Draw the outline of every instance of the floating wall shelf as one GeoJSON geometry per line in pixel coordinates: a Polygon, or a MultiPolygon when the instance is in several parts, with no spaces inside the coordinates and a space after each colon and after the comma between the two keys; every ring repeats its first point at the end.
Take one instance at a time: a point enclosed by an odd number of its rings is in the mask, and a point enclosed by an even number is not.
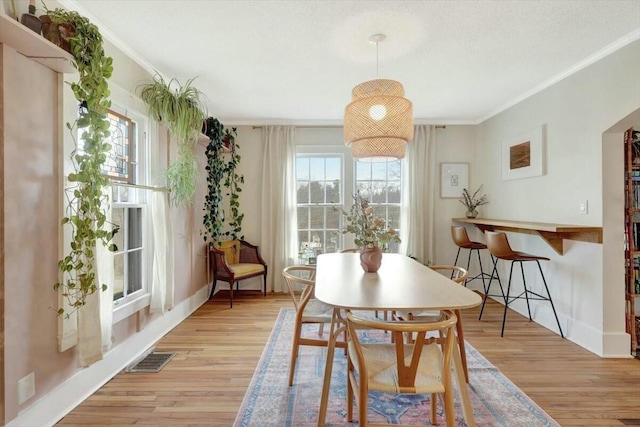
{"type": "Polygon", "coordinates": [[[21,54],[55,71],[62,73],[74,73],[76,70],[72,63],[73,58],[72,55],[50,42],[40,35],[34,32],[5,14],[0,13],[0,43],[4,44],[14,49],[21,54]]]}

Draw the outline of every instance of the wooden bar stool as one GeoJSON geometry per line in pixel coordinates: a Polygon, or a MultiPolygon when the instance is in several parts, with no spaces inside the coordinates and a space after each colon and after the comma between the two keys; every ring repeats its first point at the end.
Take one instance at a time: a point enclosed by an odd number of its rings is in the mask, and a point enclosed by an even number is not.
{"type": "Polygon", "coordinates": [[[506,319],[507,310],[510,303],[517,299],[526,298],[529,319],[532,320],[529,299],[549,301],[555,317],[561,337],[564,337],[554,305],[542,270],[540,264],[539,260],[549,261],[549,258],[520,252],[513,251],[509,244],[505,233],[486,231],[487,248],[495,260],[488,289],[486,289],[479,318],[481,319],[484,307],[488,296],[497,296],[495,295],[489,295],[489,289],[495,273],[500,285],[502,296],[505,302],[502,324],[501,337],[504,335],[504,330],[506,319]],[[523,262],[536,262],[543,281],[547,295],[546,297],[538,294],[528,289],[527,286],[523,266],[523,262]],[[510,292],[513,271],[513,267],[516,262],[520,263],[520,267],[523,281],[524,291],[518,295],[511,297],[510,292]],[[510,272],[506,295],[504,292],[497,272],[497,263],[499,259],[511,262],[510,272]]]}
{"type": "Polygon", "coordinates": [[[484,272],[482,265],[480,254],[480,250],[488,249],[486,245],[480,242],[471,241],[464,226],[451,226],[451,233],[454,244],[459,247],[457,253],[454,263],[456,266],[461,250],[464,249],[469,249],[466,271],[469,272],[471,258],[473,251],[476,251],[480,269],[480,273],[474,277],[469,277],[465,280],[464,285],[466,287],[468,282],[477,279],[481,279],[483,283],[483,287],[486,295],[487,285],[484,278],[490,278],[491,276],[484,272]]]}

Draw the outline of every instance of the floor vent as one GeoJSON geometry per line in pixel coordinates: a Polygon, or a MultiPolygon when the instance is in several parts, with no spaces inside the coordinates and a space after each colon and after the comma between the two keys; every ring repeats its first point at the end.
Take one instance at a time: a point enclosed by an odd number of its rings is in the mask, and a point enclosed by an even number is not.
{"type": "Polygon", "coordinates": [[[143,358],[125,369],[125,372],[137,372],[154,373],[158,372],[175,356],[176,352],[151,352],[143,358]]]}

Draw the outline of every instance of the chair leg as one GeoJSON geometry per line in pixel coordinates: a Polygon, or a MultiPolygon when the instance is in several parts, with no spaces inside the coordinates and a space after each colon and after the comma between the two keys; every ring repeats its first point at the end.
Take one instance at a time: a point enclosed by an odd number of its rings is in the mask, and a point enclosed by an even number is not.
{"type": "Polygon", "coordinates": [[[546,281],[539,262],[540,261],[536,260],[539,270],[541,274],[546,291],[549,298],[549,301],[552,307],[553,312],[558,326],[561,337],[564,338],[564,335],[560,325],[558,317],[551,297],[546,281]]]}
{"type": "Polygon", "coordinates": [[[454,266],[458,265],[457,264],[457,263],[461,249],[461,247],[458,247],[458,249],[456,257],[454,262],[454,266]]]}
{"type": "Polygon", "coordinates": [[[430,421],[432,425],[436,425],[437,423],[437,394],[433,393],[430,395],[431,413],[430,421]]]}
{"type": "Polygon", "coordinates": [[[450,381],[448,386],[445,389],[444,396],[444,400],[446,423],[447,427],[455,427],[455,416],[452,385],[450,381]]]}
{"type": "Polygon", "coordinates": [[[267,281],[266,272],[263,276],[263,293],[266,298],[267,295],[267,281]]]}
{"type": "Polygon", "coordinates": [[[466,352],[465,345],[463,329],[462,320],[459,309],[454,311],[457,318],[456,328],[456,332],[459,349],[465,377],[467,384],[469,381],[466,352]]]}
{"type": "Polygon", "coordinates": [[[479,249],[476,249],[476,251],[479,263],[480,271],[480,276],[483,284],[483,288],[486,288],[485,275],[482,264],[481,260],[480,251],[479,249]]]}
{"type": "Polygon", "coordinates": [[[521,269],[522,278],[523,280],[524,292],[527,305],[529,319],[532,321],[529,298],[528,299],[528,294],[529,292],[526,283],[526,281],[523,266],[523,262],[519,261],[521,269]]]}
{"type": "Polygon", "coordinates": [[[507,289],[507,291],[505,301],[505,305],[503,315],[502,327],[501,332],[501,337],[503,337],[504,333],[504,329],[506,321],[506,317],[509,303],[510,287],[511,286],[513,269],[514,262],[512,260],[511,264],[509,278],[507,289]]]}
{"type": "Polygon", "coordinates": [[[230,302],[230,308],[234,307],[233,306],[233,284],[234,286],[233,280],[230,284],[229,294],[230,302]]]}
{"type": "Polygon", "coordinates": [[[214,278],[213,280],[212,289],[210,293],[209,299],[211,299],[213,296],[214,295],[217,283],[217,280],[214,278]]]}
{"type": "Polygon", "coordinates": [[[297,322],[296,322],[293,339],[292,349],[291,354],[289,376],[289,386],[293,386],[293,382],[296,364],[299,346],[299,340],[300,340],[302,324],[297,322]]]}
{"type": "MultiPolygon", "coordinates": [[[[474,250],[470,249],[468,255],[467,267],[466,268],[466,269],[468,273],[470,268],[470,264],[471,256],[473,251],[474,250]]],[[[468,279],[468,277],[466,281],[465,279],[464,285],[466,288],[468,280],[468,279]]]]}
{"type": "Polygon", "coordinates": [[[498,279],[501,289],[502,291],[502,287],[497,271],[497,263],[498,259],[496,258],[494,261],[491,276],[489,280],[489,284],[484,289],[484,296],[479,316],[479,320],[481,320],[483,312],[489,293],[491,285],[493,280],[494,274],[495,273],[498,279]]]}

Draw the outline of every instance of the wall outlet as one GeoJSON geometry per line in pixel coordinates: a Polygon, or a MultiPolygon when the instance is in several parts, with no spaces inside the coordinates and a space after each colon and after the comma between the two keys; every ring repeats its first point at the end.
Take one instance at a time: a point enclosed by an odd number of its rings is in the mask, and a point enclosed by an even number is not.
{"type": "Polygon", "coordinates": [[[21,404],[27,400],[35,395],[35,376],[33,372],[32,372],[18,381],[18,403],[21,404]]]}
{"type": "Polygon", "coordinates": [[[588,200],[584,200],[579,202],[579,213],[582,214],[588,214],[588,200]]]}

